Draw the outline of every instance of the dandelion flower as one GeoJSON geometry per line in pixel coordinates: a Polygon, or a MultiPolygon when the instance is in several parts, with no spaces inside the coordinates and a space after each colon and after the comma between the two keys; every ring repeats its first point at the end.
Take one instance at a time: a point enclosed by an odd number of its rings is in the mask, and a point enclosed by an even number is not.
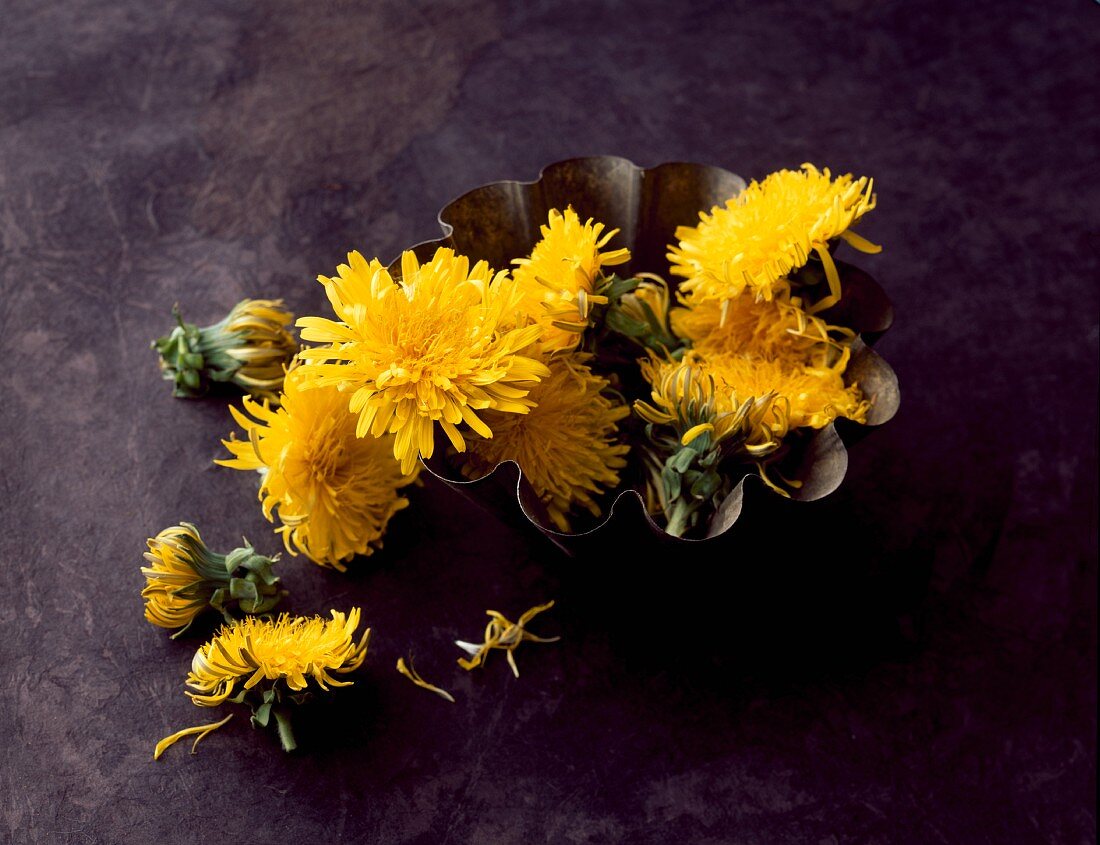
{"type": "Polygon", "coordinates": [[[541,341],[546,351],[575,350],[590,320],[592,306],[608,304],[609,299],[601,284],[603,267],[619,265],[629,261],[630,254],[628,249],[602,250],[619,230],[615,229],[604,233],[604,224],[588,220],[583,224],[571,206],[563,213],[551,208],[547,224],[540,227],[542,236],[529,257],[515,260],[514,278],[523,296],[523,310],[545,328],[541,341]]]}
{"type": "Polygon", "coordinates": [[[274,399],[281,386],[285,368],[297,352],[297,343],[288,328],[294,317],[283,305],[282,300],[245,300],[238,303],[222,321],[204,328],[184,322],[178,308],[172,309],[178,323],[171,333],[153,342],[152,347],[157,350],[164,379],[174,382],[174,396],[193,397],[203,395],[213,383],[231,383],[253,395],[274,399]]]}
{"type": "Polygon", "coordinates": [[[651,510],[661,513],[666,518],[666,532],[678,538],[697,525],[708,508],[715,508],[730,490],[731,480],[721,462],[737,454],[754,461],[777,450],[789,427],[783,404],[774,403],[775,394],[768,392],[754,396],[738,397],[733,392],[720,390],[696,353],[688,352],[681,361],[653,356],[641,362],[642,373],[652,387],[651,401],[638,400],[634,404],[635,412],[646,422],[649,447],[644,454],[649,471],[647,490],[651,510]]]}
{"type": "Polygon", "coordinates": [[[607,325],[619,333],[631,338],[645,348],[660,352],[677,352],[684,344],[674,331],[674,325],[670,319],[678,309],[671,308],[672,300],[668,284],[656,274],[640,273],[635,278],[636,286],[611,305],[606,318],[607,325]]]}
{"type": "Polygon", "coordinates": [[[285,594],[272,570],[275,559],[260,555],[248,544],[225,555],[214,553],[206,547],[194,525],[183,523],[166,529],[147,541],[148,549],[144,556],[150,565],[141,569],[147,583],[141,594],[145,604],[145,618],[155,626],[177,630],[173,637],[183,633],[198,616],[209,609],[221,612],[227,621],[233,621],[229,611],[235,607],[244,613],[256,614],[269,612],[285,594]]]}
{"type": "Polygon", "coordinates": [[[771,356],[796,351],[807,354],[814,349],[838,348],[851,341],[853,334],[850,330],[829,325],[819,318],[808,314],[800,307],[799,298],[785,296],[759,301],[746,292],[739,296],[720,302],[713,300],[696,301],[688,299],[685,307],[672,308],[670,316],[671,326],[676,335],[689,342],[693,349],[707,353],[735,353],[771,356]]]}
{"type": "Polygon", "coordinates": [[[463,451],[466,445],[458,426],[464,423],[482,438],[494,434],[477,413],[488,410],[524,415],[531,405],[526,393],[548,372],[543,364],[521,353],[538,339],[541,329],[536,324],[512,329],[520,298],[513,280],[504,272],[493,274],[484,261],[470,267],[468,259],[442,247],[422,266],[410,250],[402,255],[401,278],[397,283],[377,260],[368,262],[355,251],[335,278],[320,277],[339,321],[307,316],[298,321],[304,339],[329,345],[301,353],[304,359],[318,361],[311,386],[338,386],[350,396],[349,409],[358,416],[356,436],[394,434],[391,447],[405,474],[413,471],[418,455],[428,458],[433,454],[433,426],[438,423],[456,449],[463,451]]]}
{"type": "Polygon", "coordinates": [[[845,385],[843,375],[850,357],[850,349],[844,348],[836,362],[830,366],[810,366],[793,356],[766,357],[732,354],[712,354],[705,357],[704,370],[714,378],[718,392],[733,396],[735,401],[772,394],[786,406],[786,416],[790,428],[821,428],[841,417],[864,423],[871,404],[862,395],[857,385],[845,385]]]}
{"type": "Polygon", "coordinates": [[[507,660],[516,678],[520,675],[514,657],[514,651],[524,641],[547,643],[559,641],[560,637],[544,638],[533,635],[525,627],[535,616],[553,607],[556,602],[551,602],[531,608],[522,614],[517,622],[511,622],[497,611],[490,610],[485,613],[491,618],[485,629],[482,643],[476,644],[457,640],[456,645],[468,654],[470,658],[461,658],[457,661],[461,667],[469,671],[484,664],[490,652],[495,649],[507,651],[507,660]]]}
{"type": "Polygon", "coordinates": [[[292,370],[287,376],[279,408],[247,398],[243,400],[244,413],[231,406],[230,411],[245,433],[245,439],[232,438],[222,442],[234,457],[214,462],[235,469],[260,471],[262,478],[259,490],[263,511],[269,522],[277,516],[281,524],[277,530],[291,554],[302,553],[316,563],[345,571],[344,563],[356,555],[369,555],[380,545],[391,516],[409,504],[399,491],[416,479],[416,469],[405,475],[392,454],[392,434],[377,439],[356,437],[356,417],[347,409],[347,396],[331,385],[305,390],[318,365],[304,365],[292,370]]]}
{"type": "Polygon", "coordinates": [[[714,207],[709,214],[701,211],[698,226],[677,228],[678,245],[670,246],[669,258],[673,274],[685,278],[679,289],[694,299],[719,301],[735,298],[747,289],[755,299],[771,300],[787,275],[805,265],[814,252],[822,262],[830,285],[830,294],[811,310],[819,310],[837,302],[841,294],[838,275],[829,251],[829,241],[839,237],[861,251],[878,252],[879,248],[849,230],[852,225],[876,206],[872,180],[843,175],[833,179],[828,168],[820,171],[808,163],[799,171],[780,170],[759,182],[753,181],[740,195],[727,201],[724,207],[714,207]]]}
{"type": "Polygon", "coordinates": [[[306,691],[311,681],[321,690],[352,685],[338,677],[359,668],[365,658],[371,629],[366,628],[357,643],[353,637],[362,616],[359,608],[352,608],[348,614],[333,610],[330,618],[292,616],[285,613],[273,620],[250,617],[222,629],[196,652],[186,684],[194,691],[186,693],[198,706],[211,707],[222,704],[237,691],[249,691],[258,685],[267,686],[281,684],[293,694],[306,691]]]}
{"type": "MultiPolygon", "coordinates": [[[[346,614],[333,610],[330,619],[299,617],[283,614],[274,620],[250,618],[223,628],[196,652],[186,684],[192,689],[186,693],[197,706],[214,707],[229,701],[250,704],[253,724],[266,727],[274,715],[283,750],[292,751],[296,746],[290,722],[290,704],[303,702],[309,694],[352,685],[339,677],[359,668],[364,661],[371,631],[368,627],[357,642],[354,637],[362,615],[357,607],[346,614]]],[[[226,721],[185,729],[169,736],[157,744],[155,758],[173,743],[184,736],[200,732],[199,739],[226,721]]]]}
{"type": "Polygon", "coordinates": [[[534,405],[527,415],[496,414],[487,418],[495,430],[492,440],[471,440],[469,457],[462,470],[469,477],[479,477],[505,460],[514,460],[546,507],[550,518],[561,531],[570,531],[568,513],[579,505],[597,517],[601,512],[595,498],[605,490],[617,486],[629,447],[616,439],[618,422],[630,413],[628,407],[603,395],[609,382],[591,371],[580,356],[561,355],[550,358],[548,375],[528,395],[534,405]]]}

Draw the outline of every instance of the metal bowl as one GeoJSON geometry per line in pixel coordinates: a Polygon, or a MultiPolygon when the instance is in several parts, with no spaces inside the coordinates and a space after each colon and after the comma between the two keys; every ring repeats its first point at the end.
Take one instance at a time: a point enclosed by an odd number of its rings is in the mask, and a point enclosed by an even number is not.
{"type": "MultiPolygon", "coordinates": [[[[678,226],[697,224],[699,214],[739,193],[747,185],[741,177],[718,167],[689,163],[668,163],[644,169],[621,157],[600,156],[565,160],[546,166],[534,182],[502,181],[478,187],[450,202],[438,213],[443,237],[411,247],[421,261],[427,260],[442,245],[499,269],[532,252],[550,209],[572,205],[582,220],[591,217],[621,231],[613,243],[630,248],[631,262],[617,270],[621,275],[652,271],[677,284],[668,274],[667,248],[678,226]]],[[[821,314],[829,322],[858,332],[844,380],[857,382],[873,403],[865,426],[841,420],[800,438],[778,466],[784,477],[802,482],[790,495],[801,502],[819,499],[839,488],[848,467],[847,446],[894,416],[901,400],[896,376],[889,364],[869,347],[890,327],[894,315],[888,296],[868,274],[842,261],[836,261],[845,294],[839,304],[821,314]]],[[[551,526],[543,506],[514,461],[503,462],[478,480],[465,479],[449,461],[443,443],[438,442],[434,457],[424,462],[426,472],[508,520],[531,524],[570,554],[599,534],[651,532],[659,541],[677,544],[705,542],[726,533],[742,514],[747,484],[769,490],[756,475],[745,475],[721,504],[703,539],[673,538],[645,512],[642,481],[625,475],[621,489],[605,494],[605,516],[568,535],[551,526]]],[[[390,265],[391,272],[399,272],[399,258],[390,265]]]]}

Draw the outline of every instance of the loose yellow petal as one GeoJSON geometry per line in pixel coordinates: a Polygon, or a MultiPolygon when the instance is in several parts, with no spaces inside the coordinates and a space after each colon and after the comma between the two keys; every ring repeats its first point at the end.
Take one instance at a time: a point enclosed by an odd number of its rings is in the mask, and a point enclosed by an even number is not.
{"type": "Polygon", "coordinates": [[[407,665],[404,658],[398,658],[396,666],[396,670],[411,681],[417,686],[432,692],[450,702],[455,703],[454,697],[447,691],[424,680],[416,671],[412,665],[412,659],[411,656],[407,665]]]}
{"type": "Polygon", "coordinates": [[[712,432],[714,429],[714,425],[710,423],[701,423],[692,427],[685,432],[681,439],[681,444],[685,446],[689,445],[695,438],[706,432],[712,432]]]}
{"type": "Polygon", "coordinates": [[[195,754],[199,742],[209,734],[226,724],[234,715],[230,714],[220,721],[188,728],[178,731],[159,741],[155,746],[153,759],[158,760],[165,751],[179,740],[187,736],[198,734],[193,744],[191,753],[195,754]]]}
{"type": "Polygon", "coordinates": [[[490,610],[485,613],[491,618],[485,629],[482,643],[477,644],[456,640],[456,645],[471,656],[467,658],[458,658],[458,664],[468,671],[483,665],[490,651],[496,648],[507,651],[507,660],[516,678],[520,675],[512,652],[523,642],[549,643],[558,641],[561,637],[543,638],[532,634],[524,628],[536,615],[554,607],[554,600],[541,605],[532,607],[521,615],[518,622],[511,622],[497,611],[490,610]]]}

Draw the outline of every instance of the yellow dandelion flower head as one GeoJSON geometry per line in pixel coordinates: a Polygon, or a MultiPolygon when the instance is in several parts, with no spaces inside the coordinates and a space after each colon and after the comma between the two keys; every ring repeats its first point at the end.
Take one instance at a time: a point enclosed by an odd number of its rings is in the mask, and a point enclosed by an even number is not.
{"type": "Polygon", "coordinates": [[[247,392],[274,400],[281,386],[285,368],[297,353],[297,342],[287,327],[294,319],[281,300],[245,299],[238,303],[223,320],[204,329],[184,321],[177,305],[173,310],[178,324],[170,334],[153,341],[152,346],[159,354],[163,378],[175,382],[175,396],[190,397],[202,395],[215,383],[232,383],[247,392]]]}
{"type": "Polygon", "coordinates": [[[331,384],[306,389],[322,368],[316,364],[300,366],[288,372],[279,408],[247,398],[243,400],[244,413],[231,405],[230,411],[247,436],[243,439],[232,438],[222,442],[234,457],[215,462],[239,470],[256,470],[263,474],[259,494],[265,516],[272,522],[277,514],[281,525],[278,529],[290,554],[302,553],[318,564],[345,570],[344,562],[356,555],[370,555],[380,545],[391,516],[409,504],[399,491],[416,479],[417,468],[405,475],[392,453],[393,434],[369,439],[356,437],[356,418],[348,409],[347,396],[331,384]]]}
{"type": "Polygon", "coordinates": [[[369,262],[354,251],[334,278],[320,277],[338,321],[309,316],[298,321],[304,339],[328,346],[303,351],[302,358],[316,361],[315,374],[305,386],[338,386],[350,395],[349,409],[358,416],[357,436],[393,434],[392,449],[404,472],[412,472],[418,456],[432,456],[434,425],[439,424],[457,450],[466,446],[458,426],[464,423],[483,438],[493,434],[477,412],[489,410],[523,414],[529,409],[528,390],[548,373],[544,364],[520,354],[537,340],[542,330],[537,326],[514,327],[520,298],[513,280],[504,271],[494,274],[483,260],[471,268],[468,259],[442,247],[422,266],[411,251],[403,253],[399,282],[376,259],[369,262]]]}
{"type": "Polygon", "coordinates": [[[669,327],[672,310],[672,295],[667,282],[659,276],[649,273],[639,273],[635,275],[640,281],[634,290],[621,296],[619,306],[620,312],[642,326],[648,325],[653,330],[666,333],[669,327]]]}
{"type": "Polygon", "coordinates": [[[825,254],[828,242],[837,237],[846,238],[860,249],[878,249],[847,230],[875,206],[872,180],[847,174],[833,178],[828,168],[821,170],[804,163],[799,171],[781,170],[751,184],[738,196],[701,214],[698,226],[678,228],[675,235],[679,243],[668,248],[672,274],[685,278],[679,289],[696,299],[719,301],[736,297],[746,290],[758,299],[770,299],[782,286],[784,277],[806,264],[812,252],[817,252],[829,269],[832,261],[825,254]]]}
{"type": "Polygon", "coordinates": [[[197,589],[205,580],[201,555],[205,547],[195,526],[185,523],[164,530],[147,540],[148,550],[143,556],[151,565],[140,569],[147,582],[141,594],[145,602],[145,618],[154,625],[165,628],[186,628],[208,605],[208,595],[197,589]]]}
{"type": "Polygon", "coordinates": [[[294,319],[294,315],[286,309],[282,300],[243,300],[232,309],[225,322],[225,331],[231,336],[239,339],[237,344],[225,350],[225,354],[241,362],[240,368],[233,377],[234,382],[254,395],[274,398],[281,386],[285,369],[298,350],[298,343],[288,328],[294,319]]]}
{"type": "Polygon", "coordinates": [[[603,267],[623,264],[631,258],[628,249],[602,250],[619,231],[615,229],[605,232],[605,225],[589,218],[583,225],[573,207],[567,207],[563,213],[555,209],[549,211],[547,224],[540,227],[542,237],[529,257],[515,260],[514,278],[523,296],[522,309],[530,318],[544,325],[543,346],[547,351],[575,349],[589,321],[589,312],[593,304],[607,304],[607,298],[596,293],[597,277],[603,267]]]}
{"type": "Polygon", "coordinates": [[[480,476],[505,460],[514,460],[544,504],[552,521],[562,531],[571,530],[567,514],[578,504],[597,517],[601,511],[594,497],[619,483],[619,470],[625,466],[625,455],[630,448],[616,439],[618,422],[630,412],[625,405],[606,396],[607,380],[591,371],[581,355],[558,355],[549,360],[550,375],[537,385],[529,395],[535,405],[527,415],[493,415],[493,439],[471,441],[469,459],[462,469],[470,478],[480,476]]]}
{"type": "Polygon", "coordinates": [[[664,321],[668,319],[671,305],[670,291],[667,284],[659,277],[649,274],[639,273],[638,277],[643,279],[634,291],[623,296],[621,302],[623,310],[631,317],[644,321],[649,317],[646,308],[659,320],[664,321]]]}
{"type": "Polygon", "coordinates": [[[711,444],[716,446],[727,441],[735,441],[738,447],[750,455],[763,455],[775,450],[788,429],[784,408],[774,402],[775,394],[767,391],[759,394],[739,396],[719,385],[699,353],[690,350],[679,361],[654,355],[640,361],[641,372],[652,388],[650,401],[638,400],[634,406],[639,416],[648,423],[672,428],[676,432],[681,446],[687,446],[705,433],[709,436],[711,444]]]}
{"type": "Polygon", "coordinates": [[[807,314],[800,306],[797,299],[785,295],[769,300],[757,300],[750,294],[744,293],[736,298],[720,301],[687,299],[685,306],[672,309],[670,317],[673,330],[678,337],[691,342],[692,348],[707,353],[737,353],[769,356],[797,351],[812,357],[821,357],[851,341],[853,334],[850,330],[827,324],[820,318],[807,314]]]}
{"type": "Polygon", "coordinates": [[[196,652],[186,684],[195,692],[186,692],[196,705],[216,707],[226,701],[236,690],[247,691],[266,681],[272,684],[282,681],[291,692],[304,691],[312,679],[320,689],[347,686],[353,683],[333,677],[356,670],[365,659],[370,633],[367,627],[357,643],[353,637],[360,620],[360,609],[354,608],[347,614],[333,610],[330,619],[299,617],[282,614],[274,620],[249,617],[231,626],[225,626],[196,652]]]}
{"type": "Polygon", "coordinates": [[[713,379],[720,394],[731,396],[734,403],[753,397],[772,395],[776,406],[781,406],[790,428],[822,428],[841,416],[863,423],[871,404],[863,397],[857,385],[846,385],[842,377],[851,352],[846,347],[833,366],[812,366],[796,355],[768,357],[753,355],[725,353],[709,354],[695,358],[713,379]]]}

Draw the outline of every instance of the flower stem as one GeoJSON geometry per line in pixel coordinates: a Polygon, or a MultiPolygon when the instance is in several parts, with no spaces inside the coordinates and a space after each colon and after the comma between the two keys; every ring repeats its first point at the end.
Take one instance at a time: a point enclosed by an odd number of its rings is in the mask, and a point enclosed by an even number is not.
{"type": "Polygon", "coordinates": [[[284,707],[275,707],[272,711],[276,721],[277,729],[282,747],[285,752],[289,752],[294,751],[297,747],[291,724],[291,719],[289,710],[284,707]]]}
{"type": "Polygon", "coordinates": [[[667,515],[668,523],[666,529],[667,533],[675,537],[682,537],[688,526],[688,520],[693,510],[690,503],[686,502],[681,498],[676,499],[667,515]]]}

